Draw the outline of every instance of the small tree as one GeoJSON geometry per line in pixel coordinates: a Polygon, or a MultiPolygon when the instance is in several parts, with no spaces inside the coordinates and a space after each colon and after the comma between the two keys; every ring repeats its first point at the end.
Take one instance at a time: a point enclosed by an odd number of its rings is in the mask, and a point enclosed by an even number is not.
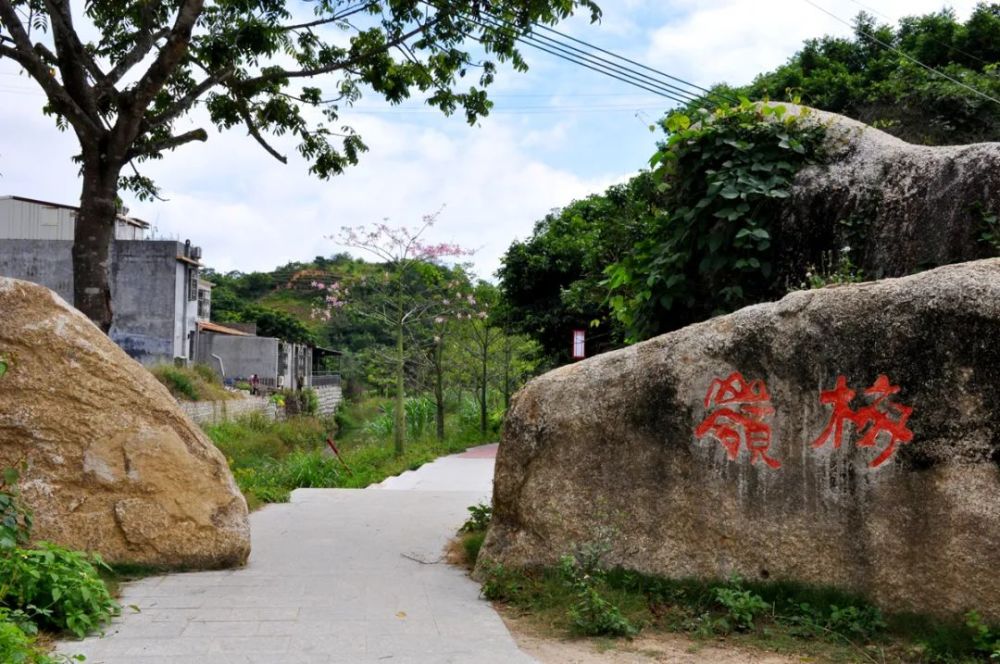
{"type": "Polygon", "coordinates": [[[403,454],[405,433],[405,375],[407,355],[407,340],[412,336],[413,328],[429,323],[440,305],[435,292],[429,289],[421,269],[443,258],[469,256],[472,252],[454,244],[428,244],[420,240],[425,231],[433,225],[436,215],[426,215],[416,229],[389,226],[382,222],[370,228],[365,226],[345,228],[334,239],[343,246],[363,250],[377,258],[385,268],[379,278],[363,278],[351,285],[340,282],[325,284],[315,281],[314,286],[324,291],[324,303],[314,314],[330,317],[331,310],[348,304],[360,316],[370,319],[391,332],[395,345],[386,353],[393,372],[395,384],[394,431],[394,445],[397,454],[403,454]]]}

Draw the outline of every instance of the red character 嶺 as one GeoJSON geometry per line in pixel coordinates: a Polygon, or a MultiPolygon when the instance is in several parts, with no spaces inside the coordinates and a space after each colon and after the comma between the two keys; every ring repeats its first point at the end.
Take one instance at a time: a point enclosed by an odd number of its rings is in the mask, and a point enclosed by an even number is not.
{"type": "Polygon", "coordinates": [[[871,403],[855,411],[849,406],[857,393],[848,387],[844,376],[838,376],[834,389],[820,392],[820,402],[834,406],[830,420],[821,434],[813,443],[814,448],[821,447],[832,437],[834,449],[839,449],[842,442],[845,422],[853,423],[855,432],[864,434],[857,443],[857,447],[873,447],[879,435],[886,432],[889,436],[889,442],[885,449],[870,463],[870,467],[878,467],[893,455],[898,444],[911,442],[914,434],[905,424],[914,410],[910,407],[888,401],[891,396],[899,392],[900,388],[891,384],[887,376],[879,375],[874,384],[865,390],[865,394],[876,397],[871,403]]]}
{"type": "Polygon", "coordinates": [[[743,440],[751,456],[751,464],[761,460],[770,467],[776,469],[781,467],[781,462],[767,455],[771,442],[771,428],[764,418],[775,413],[765,383],[759,379],[748,383],[739,372],[734,372],[725,380],[715,379],[709,387],[704,402],[706,408],[716,407],[695,430],[695,436],[701,438],[710,434],[723,444],[730,460],[736,460],[743,440]]]}

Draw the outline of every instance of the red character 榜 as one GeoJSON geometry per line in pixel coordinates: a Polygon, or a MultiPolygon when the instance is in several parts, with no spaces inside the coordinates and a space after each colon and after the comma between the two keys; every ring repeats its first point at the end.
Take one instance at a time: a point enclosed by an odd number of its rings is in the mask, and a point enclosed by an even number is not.
{"type": "Polygon", "coordinates": [[[725,379],[715,379],[709,387],[704,400],[705,407],[712,410],[695,429],[695,436],[699,438],[710,435],[717,439],[724,447],[730,460],[736,460],[743,442],[750,453],[751,464],[755,464],[759,460],[774,469],[781,468],[781,462],[767,455],[771,442],[771,427],[764,419],[775,413],[766,385],[763,380],[746,381],[739,372],[734,372],[725,379]]]}
{"type": "Polygon", "coordinates": [[[834,449],[839,449],[843,441],[844,427],[847,422],[853,423],[855,433],[864,435],[856,443],[858,447],[874,447],[878,437],[884,433],[888,435],[888,443],[884,450],[868,465],[873,468],[880,466],[894,454],[898,444],[912,441],[914,433],[906,426],[913,408],[893,402],[889,399],[900,391],[900,386],[892,385],[886,375],[879,375],[873,385],[865,390],[865,394],[874,398],[871,403],[855,411],[850,405],[857,393],[848,387],[844,376],[838,376],[834,389],[822,391],[819,398],[822,403],[833,407],[828,424],[812,445],[815,449],[821,447],[832,439],[834,449]]]}

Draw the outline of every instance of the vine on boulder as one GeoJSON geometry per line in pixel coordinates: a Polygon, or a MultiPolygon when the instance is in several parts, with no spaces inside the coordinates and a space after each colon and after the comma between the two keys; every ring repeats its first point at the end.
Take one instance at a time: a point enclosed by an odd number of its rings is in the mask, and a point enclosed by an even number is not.
{"type": "Polygon", "coordinates": [[[756,104],[745,99],[737,106],[723,106],[711,113],[702,110],[696,119],[680,113],[667,117],[663,125],[669,136],[650,161],[668,204],[653,225],[654,231],[635,247],[635,252],[606,268],[612,311],[627,330],[631,342],[760,301],[779,289],[772,243],[773,228],[799,169],[820,159],[826,130],[818,123],[804,121],[809,112],[805,107],[792,114],[786,106],[766,103],[756,104]]]}

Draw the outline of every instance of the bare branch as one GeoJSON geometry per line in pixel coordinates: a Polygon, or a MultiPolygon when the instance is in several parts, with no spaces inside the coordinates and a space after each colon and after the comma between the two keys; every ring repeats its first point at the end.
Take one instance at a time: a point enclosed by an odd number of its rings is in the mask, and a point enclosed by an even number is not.
{"type": "Polygon", "coordinates": [[[163,28],[157,31],[147,31],[141,34],[131,50],[123,56],[121,60],[110,70],[106,77],[107,84],[112,85],[120,80],[130,69],[141,61],[149,52],[158,40],[166,37],[170,32],[170,28],[163,28]]]}
{"type": "Polygon", "coordinates": [[[270,145],[262,135],[253,120],[248,109],[241,103],[239,110],[240,115],[243,119],[248,131],[249,135],[253,137],[268,153],[283,164],[287,164],[287,158],[270,145]]]}
{"type": "Polygon", "coordinates": [[[196,141],[205,142],[208,138],[207,132],[203,129],[199,128],[176,136],[170,136],[161,140],[137,145],[127,153],[126,157],[129,161],[139,156],[154,155],[164,150],[173,149],[190,142],[196,141]]]}

